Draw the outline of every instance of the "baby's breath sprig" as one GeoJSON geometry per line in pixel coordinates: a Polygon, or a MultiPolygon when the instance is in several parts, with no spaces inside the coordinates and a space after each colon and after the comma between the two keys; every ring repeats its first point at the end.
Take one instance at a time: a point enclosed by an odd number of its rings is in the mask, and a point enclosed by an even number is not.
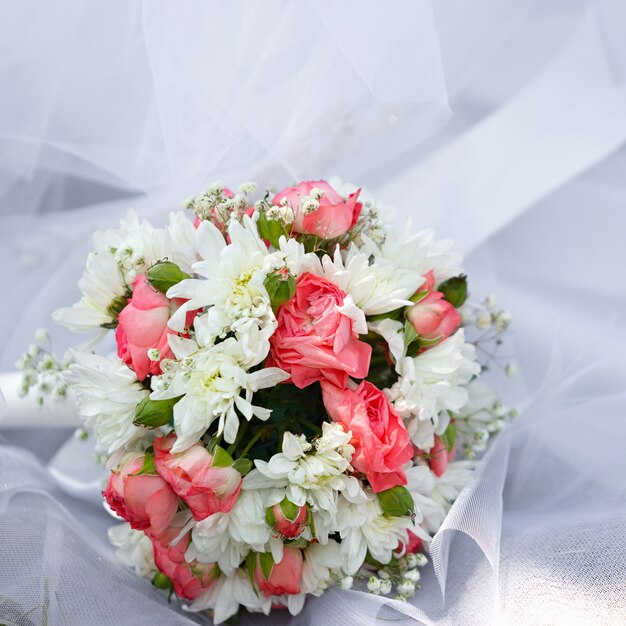
{"type": "Polygon", "coordinates": [[[213,223],[220,231],[225,232],[233,218],[241,222],[247,210],[253,203],[248,197],[255,192],[257,185],[253,182],[245,182],[240,185],[237,194],[233,192],[220,183],[214,183],[200,196],[185,201],[185,207],[194,211],[200,220],[207,220],[213,223]]]}
{"type": "Polygon", "coordinates": [[[495,294],[490,294],[479,304],[466,302],[461,310],[464,326],[473,326],[482,333],[472,341],[478,351],[484,358],[483,369],[487,369],[492,363],[499,367],[509,376],[513,376],[518,372],[515,362],[505,359],[501,356],[500,351],[503,344],[503,337],[509,328],[512,318],[509,311],[498,308],[495,294]]]}
{"type": "Polygon", "coordinates": [[[52,352],[50,339],[48,331],[43,328],[37,331],[33,342],[28,349],[19,359],[16,364],[17,369],[22,372],[22,379],[20,388],[18,392],[22,398],[34,390],[37,394],[35,400],[37,406],[42,407],[46,397],[50,397],[54,400],[60,400],[66,397],[68,387],[63,379],[62,374],[72,362],[68,354],[63,361],[59,361],[52,352]]]}
{"type": "Polygon", "coordinates": [[[402,557],[393,557],[390,563],[377,569],[370,565],[364,565],[354,577],[347,577],[339,581],[339,587],[351,589],[355,583],[361,588],[374,595],[394,596],[396,600],[405,601],[414,595],[415,591],[420,588],[419,582],[421,578],[419,568],[423,568],[428,562],[427,557],[423,553],[409,554],[402,557]]]}

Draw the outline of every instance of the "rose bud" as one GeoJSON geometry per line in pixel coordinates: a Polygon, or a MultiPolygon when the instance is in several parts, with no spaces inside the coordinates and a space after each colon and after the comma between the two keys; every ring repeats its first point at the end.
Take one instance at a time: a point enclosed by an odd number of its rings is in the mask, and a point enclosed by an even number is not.
{"type": "Polygon", "coordinates": [[[441,476],[445,471],[448,465],[453,459],[455,448],[448,449],[448,447],[439,436],[435,436],[433,446],[429,452],[428,462],[431,469],[437,476],[441,476]]]}
{"type": "Polygon", "coordinates": [[[103,494],[111,509],[130,524],[133,529],[145,531],[150,537],[158,537],[164,533],[170,525],[178,507],[178,498],[165,480],[158,475],[146,474],[138,474],[144,465],[144,453],[133,453],[116,469],[111,472],[106,488],[103,494]]]}
{"type": "Polygon", "coordinates": [[[185,552],[191,540],[191,533],[187,534],[174,545],[170,545],[177,537],[181,529],[172,526],[163,536],[153,541],[153,552],[155,564],[159,571],[171,581],[177,596],[190,600],[194,600],[212,586],[219,576],[219,568],[213,563],[201,563],[195,560],[188,563],[185,558],[185,552]]]}
{"type": "Polygon", "coordinates": [[[450,303],[445,300],[442,293],[432,290],[434,281],[431,270],[427,275],[426,287],[427,293],[407,311],[406,317],[421,340],[425,340],[431,346],[439,343],[454,333],[459,327],[462,321],[459,313],[450,303]]]}
{"type": "Polygon", "coordinates": [[[284,594],[299,594],[303,567],[303,559],[301,550],[295,548],[285,547],[283,551],[283,557],[280,563],[275,563],[270,553],[258,554],[254,573],[254,579],[259,591],[268,597],[273,595],[280,596],[284,594]]]}
{"type": "Polygon", "coordinates": [[[306,529],[308,518],[308,509],[307,505],[299,506],[284,498],[280,503],[266,509],[266,521],[269,526],[285,538],[293,539],[299,536],[306,529]]]}
{"type": "Polygon", "coordinates": [[[156,438],[154,442],[155,464],[159,473],[169,484],[174,491],[189,507],[195,520],[201,520],[217,512],[226,513],[232,509],[240,491],[242,482],[242,475],[233,466],[233,460],[226,451],[218,447],[213,455],[199,442],[182,452],[173,454],[171,452],[177,436],[173,435],[156,438]]]}
{"type": "Polygon", "coordinates": [[[149,374],[156,375],[161,373],[160,360],[173,356],[168,341],[168,335],[173,332],[167,326],[170,315],[170,302],[167,297],[152,287],[145,275],[138,275],[133,282],[132,297],[119,315],[116,336],[119,357],[135,371],[138,380],[143,381],[149,374]],[[151,350],[156,351],[159,357],[154,360],[147,354],[151,350]]]}
{"type": "Polygon", "coordinates": [[[362,206],[358,201],[360,190],[351,195],[344,201],[338,193],[325,180],[302,182],[295,187],[286,188],[277,194],[272,201],[273,205],[280,206],[284,204],[293,210],[294,216],[292,227],[293,232],[313,235],[326,239],[330,239],[342,236],[357,222],[362,206]]]}

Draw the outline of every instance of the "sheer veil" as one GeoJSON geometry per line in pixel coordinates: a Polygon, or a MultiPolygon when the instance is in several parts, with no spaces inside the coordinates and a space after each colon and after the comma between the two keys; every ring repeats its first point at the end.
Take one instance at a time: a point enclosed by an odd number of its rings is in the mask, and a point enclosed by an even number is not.
{"type": "MultiPolygon", "coordinates": [[[[618,1],[471,0],[460,5],[451,0],[263,2],[110,3],[103,5],[66,0],[52,4],[8,0],[0,24],[0,200],[0,263],[5,305],[0,310],[0,372],[9,372],[39,326],[50,327],[54,351],[61,354],[75,339],[48,319],[53,310],[74,301],[92,230],[113,226],[131,205],[155,223],[215,179],[232,184],[251,178],[269,186],[296,179],[336,175],[364,185],[378,198],[397,206],[397,220],[453,237],[465,255],[473,298],[492,290],[515,317],[509,349],[521,372],[512,382],[495,370],[493,376],[522,414],[491,449],[432,543],[432,566],[423,571],[422,588],[408,604],[336,589],[310,601],[297,619],[280,613],[271,618],[277,624],[371,624],[378,618],[407,624],[614,623],[624,618],[626,573],[625,391],[622,347],[626,342],[623,280],[626,191],[626,53],[626,8],[618,1]]],[[[117,560],[105,537],[111,521],[99,502],[100,475],[88,444],[72,438],[72,406],[58,406],[56,416],[23,403],[17,413],[6,377],[0,379],[10,407],[0,425],[0,622],[15,624],[172,624],[209,623],[207,618],[182,612],[117,560]]],[[[262,617],[245,615],[242,624],[261,622],[262,617]]]]}

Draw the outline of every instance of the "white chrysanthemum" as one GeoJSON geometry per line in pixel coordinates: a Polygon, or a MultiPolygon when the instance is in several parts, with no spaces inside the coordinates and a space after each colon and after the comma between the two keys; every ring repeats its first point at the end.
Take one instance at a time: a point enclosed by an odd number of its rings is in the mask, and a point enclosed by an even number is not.
{"type": "Polygon", "coordinates": [[[446,514],[447,510],[440,501],[432,496],[436,484],[437,478],[427,465],[417,465],[406,470],[407,482],[406,487],[410,493],[417,509],[421,515],[423,524],[429,532],[434,534],[440,527],[446,514]]]}
{"type": "Polygon", "coordinates": [[[415,357],[404,357],[395,364],[400,377],[399,381],[392,386],[388,393],[396,408],[404,418],[413,418],[425,421],[431,419],[436,429],[441,411],[458,411],[467,401],[467,390],[465,386],[472,378],[480,373],[480,365],[475,359],[475,347],[465,341],[464,329],[460,329],[453,335],[434,347],[427,350],[415,357]]]}
{"type": "Polygon", "coordinates": [[[472,460],[463,460],[459,461],[454,461],[448,465],[442,476],[436,478],[436,483],[432,493],[432,498],[438,501],[446,507],[446,513],[450,506],[458,497],[463,488],[471,481],[474,475],[474,470],[476,466],[476,461],[472,460]]]}
{"type": "Polygon", "coordinates": [[[187,608],[192,611],[204,611],[208,609],[213,609],[213,621],[216,625],[221,623],[236,614],[240,606],[244,606],[249,612],[263,612],[268,614],[271,608],[271,603],[266,602],[262,594],[257,594],[246,571],[240,568],[231,575],[222,574],[215,583],[205,593],[200,596],[187,608]]]}
{"type": "Polygon", "coordinates": [[[109,308],[114,300],[127,296],[128,289],[120,270],[117,261],[113,255],[106,251],[89,253],[85,271],[78,283],[78,287],[83,295],[80,301],[71,307],[64,307],[53,312],[52,316],[55,322],[69,328],[75,332],[87,332],[102,325],[112,323],[115,317],[109,308]]]}
{"type": "Polygon", "coordinates": [[[146,220],[140,220],[132,209],[120,223],[120,228],[94,232],[93,239],[95,250],[88,256],[86,269],[78,284],[83,295],[80,301],[71,307],[59,309],[52,314],[56,322],[76,332],[87,332],[104,324],[111,324],[115,318],[115,307],[111,307],[114,301],[127,297],[135,277],[147,271],[152,264],[166,258],[176,263],[186,272],[191,272],[191,266],[196,257],[193,226],[182,212],[170,213],[170,225],[164,229],[156,229],[146,220]]]}
{"type": "Polygon", "coordinates": [[[275,326],[275,318],[264,282],[267,272],[264,267],[268,250],[259,236],[254,222],[246,215],[241,223],[236,220],[231,221],[228,231],[231,242],[228,246],[220,231],[210,222],[204,221],[197,230],[197,246],[203,260],[194,264],[193,270],[203,279],[186,279],[172,287],[167,294],[169,298],[178,297],[189,299],[168,322],[172,328],[179,331],[183,330],[186,311],[209,306],[207,323],[211,333],[217,336],[224,336],[231,331],[235,331],[249,320],[255,320],[260,327],[275,326]]]}
{"type": "Polygon", "coordinates": [[[318,543],[312,543],[303,551],[304,561],[302,576],[301,590],[303,594],[312,594],[317,596],[321,595],[326,588],[334,583],[342,574],[343,560],[340,549],[340,545],[337,541],[330,539],[326,545],[318,543]]]}
{"type": "Polygon", "coordinates": [[[109,359],[101,356],[86,353],[72,352],[74,362],[64,375],[64,379],[74,389],[79,414],[84,423],[94,431],[96,454],[109,455],[145,434],[146,430],[133,424],[136,407],[148,393],[137,380],[135,373],[118,358],[109,359]]]}
{"type": "Polygon", "coordinates": [[[408,271],[397,267],[391,262],[380,256],[371,260],[369,252],[351,244],[347,251],[342,253],[338,245],[332,258],[326,255],[322,260],[324,277],[337,285],[353,298],[356,305],[367,315],[375,315],[389,312],[404,306],[409,306],[413,303],[408,299],[417,291],[424,281],[422,275],[411,270],[408,271]]]}
{"type": "Polygon", "coordinates": [[[108,536],[111,543],[117,548],[116,552],[116,556],[121,563],[129,567],[132,567],[139,576],[145,579],[151,579],[158,571],[154,563],[152,542],[144,532],[132,529],[128,523],[124,523],[113,526],[108,529],[108,536]]]}
{"type": "Polygon", "coordinates": [[[285,488],[286,497],[296,505],[301,506],[308,502],[314,514],[317,537],[322,543],[327,540],[329,526],[333,524],[339,493],[343,493],[347,500],[357,503],[364,503],[366,497],[357,478],[346,475],[346,471],[351,470],[350,461],[354,448],[350,445],[351,433],[344,431],[340,424],[322,423],[322,436],[315,441],[315,447],[302,436],[297,436],[289,432],[285,433],[282,445],[282,452],[275,455],[269,461],[255,460],[256,469],[251,472],[244,478],[243,490],[252,490],[274,488],[285,488]]]}
{"type": "MultiPolygon", "coordinates": [[[[456,415],[457,439],[471,447],[476,447],[476,438],[482,435],[485,440],[485,445],[488,438],[488,434],[492,427],[492,423],[497,419],[493,412],[498,400],[497,394],[491,386],[481,380],[477,379],[472,381],[467,385],[468,397],[467,401],[456,415]]],[[[479,449],[484,446],[478,445],[479,449]]]]}
{"type": "Polygon", "coordinates": [[[272,387],[289,378],[289,374],[278,368],[273,367],[265,368],[252,372],[247,371],[264,360],[269,350],[268,332],[259,330],[257,326],[252,326],[242,339],[229,338],[208,348],[200,348],[195,341],[178,337],[171,338],[170,344],[178,361],[169,361],[163,365],[165,373],[152,379],[152,399],[158,400],[182,397],[174,406],[173,415],[177,440],[172,451],[177,452],[184,450],[197,441],[214,421],[218,420],[218,434],[222,434],[228,443],[234,443],[239,427],[238,411],[249,421],[254,416],[265,421],[271,414],[271,410],[251,404],[253,394],[260,389],[272,387]]]}
{"type": "Polygon", "coordinates": [[[270,530],[265,522],[265,507],[259,494],[251,491],[242,491],[232,509],[227,513],[216,513],[196,523],[192,532],[192,541],[187,548],[186,557],[187,561],[197,560],[203,563],[217,563],[222,571],[230,576],[240,564],[243,558],[252,550],[263,553],[270,538],[270,530]]]}
{"type": "MultiPolygon", "coordinates": [[[[463,258],[455,252],[449,252],[454,243],[451,239],[435,241],[435,233],[431,228],[405,238],[397,232],[390,232],[381,247],[370,246],[369,250],[372,254],[385,258],[399,269],[410,270],[422,276],[432,269],[436,285],[451,277],[460,275],[462,271],[460,264],[463,258]]],[[[408,227],[404,232],[411,232],[408,227]]]]}
{"type": "Polygon", "coordinates": [[[344,569],[347,574],[352,575],[356,573],[362,565],[368,551],[374,559],[384,564],[388,563],[400,540],[406,540],[406,530],[413,527],[413,523],[409,517],[395,517],[384,514],[377,496],[371,492],[366,503],[354,504],[349,502],[344,498],[340,496],[337,517],[338,528],[341,538],[341,551],[344,561],[344,569]]]}
{"type": "Polygon", "coordinates": [[[265,258],[264,272],[267,273],[286,267],[293,276],[298,277],[301,273],[310,272],[317,275],[322,275],[322,267],[318,256],[313,252],[306,253],[304,245],[293,238],[288,238],[281,236],[279,240],[279,248],[265,258]]]}

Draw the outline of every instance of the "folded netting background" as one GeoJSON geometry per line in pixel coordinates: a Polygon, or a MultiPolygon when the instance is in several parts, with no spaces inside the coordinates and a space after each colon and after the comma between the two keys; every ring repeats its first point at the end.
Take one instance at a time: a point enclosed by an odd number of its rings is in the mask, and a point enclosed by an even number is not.
{"type": "MultiPolygon", "coordinates": [[[[434,226],[441,236],[454,236],[465,255],[473,299],[493,291],[514,316],[507,352],[518,362],[520,373],[513,381],[493,373],[508,403],[520,407],[520,418],[498,438],[432,543],[432,564],[423,571],[422,588],[409,603],[401,604],[355,591],[331,590],[321,598],[311,598],[298,618],[276,612],[274,624],[520,624],[615,624],[626,620],[626,392],[623,347],[626,343],[624,282],[626,215],[626,54],[626,10],[622,2],[503,0],[375,2],[187,2],[179,5],[148,2],[93,4],[68,1],[46,4],[7,0],[0,9],[0,278],[0,372],[9,372],[39,326],[50,327],[55,351],[61,354],[76,338],[51,324],[50,312],[76,299],[76,285],[95,228],[114,226],[131,205],[156,224],[183,199],[217,178],[230,185],[250,178],[269,185],[336,174],[366,187],[377,197],[397,205],[399,226],[410,217],[414,229],[434,226]]],[[[74,440],[71,406],[41,412],[34,408],[4,415],[0,431],[0,622],[8,624],[181,624],[211,621],[182,611],[116,560],[105,534],[111,520],[100,503],[100,475],[88,444],[74,440]]],[[[244,616],[243,624],[262,624],[267,617],[244,616]]]]}

